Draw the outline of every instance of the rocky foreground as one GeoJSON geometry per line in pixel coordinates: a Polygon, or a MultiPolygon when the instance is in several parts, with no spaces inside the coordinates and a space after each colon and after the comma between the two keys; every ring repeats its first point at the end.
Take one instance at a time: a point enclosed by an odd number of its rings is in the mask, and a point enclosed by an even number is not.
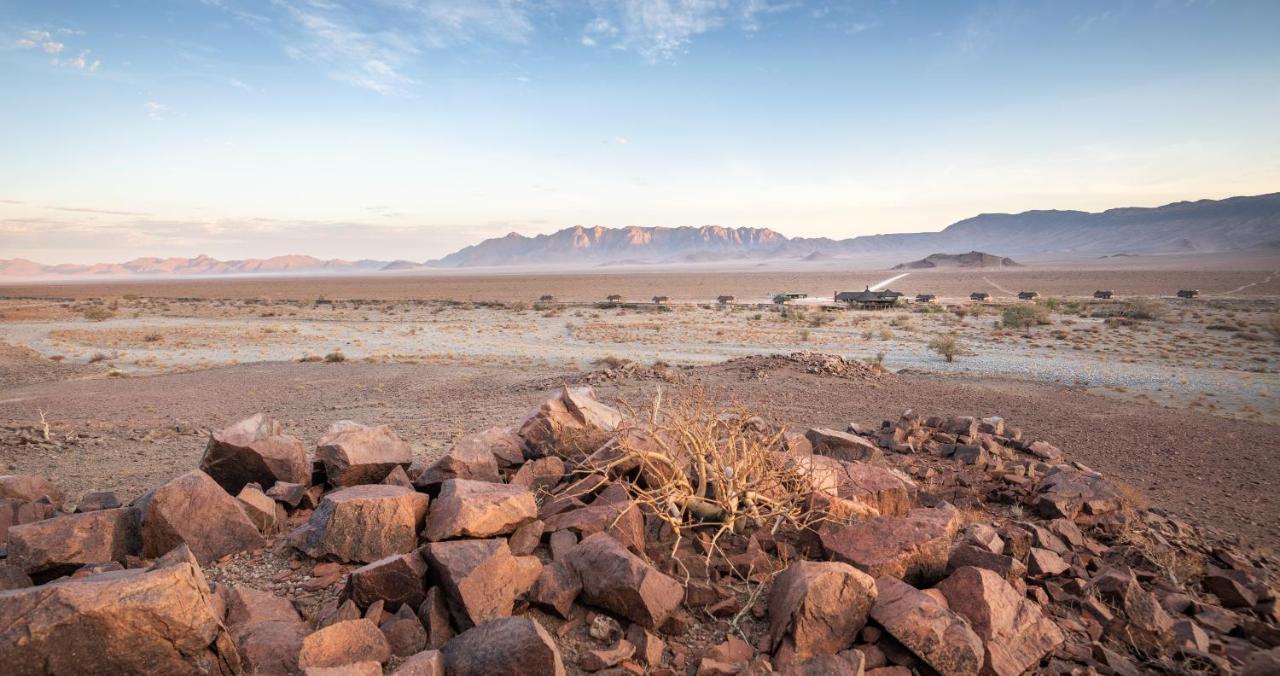
{"type": "Polygon", "coordinates": [[[0,476],[0,664],[8,674],[172,673],[367,674],[850,674],[1280,673],[1280,617],[1272,575],[1274,558],[1135,502],[1130,492],[995,418],[923,418],[911,412],[879,426],[793,433],[746,414],[648,411],[625,417],[585,388],[566,388],[516,428],[496,428],[464,438],[430,467],[413,465],[409,445],[388,428],[338,421],[317,442],[313,452],[262,414],[212,434],[200,465],[125,506],[111,493],[90,493],[67,511],[67,498],[52,482],[37,476],[0,476]]]}

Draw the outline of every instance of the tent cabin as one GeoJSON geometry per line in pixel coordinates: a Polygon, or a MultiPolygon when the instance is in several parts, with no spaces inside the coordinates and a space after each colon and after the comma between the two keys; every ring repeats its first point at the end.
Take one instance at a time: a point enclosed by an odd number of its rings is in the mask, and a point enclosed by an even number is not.
{"type": "Polygon", "coordinates": [[[786,292],[775,295],[772,301],[776,304],[783,304],[792,301],[807,298],[809,294],[796,292],[786,292]]]}
{"type": "Polygon", "coordinates": [[[1021,300],[1031,301],[1036,300],[1040,298],[1040,294],[1035,291],[1022,291],[1018,293],[1018,299],[1021,300]]]}
{"type": "Polygon", "coordinates": [[[891,290],[873,291],[868,288],[861,292],[835,292],[834,297],[835,303],[843,303],[861,309],[883,309],[897,306],[902,300],[903,294],[891,290]]]}
{"type": "Polygon", "coordinates": [[[669,304],[670,300],[669,296],[660,295],[652,297],[652,303],[656,305],[662,305],[669,304]]]}
{"type": "Polygon", "coordinates": [[[938,297],[934,294],[919,294],[914,298],[915,302],[920,303],[934,304],[939,302],[938,297]]]}
{"type": "Polygon", "coordinates": [[[979,291],[971,293],[969,297],[973,301],[988,301],[991,297],[988,292],[979,291]]]}
{"type": "Polygon", "coordinates": [[[1177,292],[1177,297],[1182,298],[1191,299],[1198,298],[1200,294],[1197,289],[1182,289],[1177,292]]]}
{"type": "Polygon", "coordinates": [[[555,300],[553,295],[549,294],[545,294],[540,297],[539,302],[551,302],[555,300]]]}
{"type": "Polygon", "coordinates": [[[1093,294],[1094,299],[1110,300],[1114,293],[1112,290],[1096,290],[1093,294]]]}
{"type": "Polygon", "coordinates": [[[723,305],[732,303],[736,300],[735,296],[731,295],[722,295],[717,298],[717,302],[723,305]]]}

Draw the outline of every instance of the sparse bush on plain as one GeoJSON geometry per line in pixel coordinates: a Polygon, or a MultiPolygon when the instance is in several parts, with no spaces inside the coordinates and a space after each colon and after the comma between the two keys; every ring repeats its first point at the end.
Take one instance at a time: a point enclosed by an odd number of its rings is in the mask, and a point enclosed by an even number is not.
{"type": "Polygon", "coordinates": [[[929,349],[943,356],[947,362],[953,362],[955,357],[962,353],[963,349],[961,342],[955,334],[941,334],[933,337],[928,344],[929,349]]]}
{"type": "Polygon", "coordinates": [[[1135,298],[1125,303],[1120,310],[1121,315],[1130,319],[1143,320],[1157,320],[1162,319],[1168,315],[1168,306],[1156,299],[1146,298],[1135,298]]]}
{"type": "Polygon", "coordinates": [[[99,306],[94,306],[84,309],[82,313],[86,319],[92,321],[103,321],[111,318],[115,316],[115,311],[107,307],[99,306]]]}
{"type": "Polygon", "coordinates": [[[335,350],[325,356],[323,360],[327,363],[336,363],[345,362],[347,358],[341,350],[335,350]]]}
{"type": "Polygon", "coordinates": [[[1018,328],[1026,330],[1037,325],[1046,325],[1051,323],[1049,309],[1042,305],[1022,304],[1007,307],[1003,309],[998,325],[1007,328],[1018,328]]]}
{"type": "Polygon", "coordinates": [[[629,359],[612,355],[607,355],[598,359],[594,360],[593,365],[598,368],[605,369],[615,369],[633,364],[633,361],[629,359]]]}

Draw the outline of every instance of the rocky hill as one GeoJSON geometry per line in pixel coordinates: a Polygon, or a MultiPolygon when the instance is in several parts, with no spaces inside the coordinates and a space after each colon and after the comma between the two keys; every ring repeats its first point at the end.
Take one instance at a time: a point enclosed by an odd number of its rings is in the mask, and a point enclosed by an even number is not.
{"type": "Polygon", "coordinates": [[[1097,213],[1074,211],[1030,211],[1017,214],[984,214],[960,221],[938,232],[873,235],[845,239],[788,237],[769,229],[710,226],[673,228],[649,227],[605,228],[576,226],[548,235],[528,237],[514,233],[465,248],[429,264],[442,267],[598,263],[624,258],[654,263],[757,258],[805,258],[816,253],[822,256],[903,257],[942,251],[995,250],[1012,255],[1071,258],[1126,253],[1204,253],[1248,250],[1264,246],[1280,237],[1280,193],[1266,195],[1176,203],[1154,208],[1120,208],[1097,213]]]}
{"type": "Polygon", "coordinates": [[[1020,266],[1013,259],[976,251],[972,251],[964,254],[954,254],[936,253],[919,260],[896,265],[892,269],[897,270],[946,268],[998,268],[1020,266]]]}
{"type": "Polygon", "coordinates": [[[73,505],[52,481],[33,475],[0,476],[8,554],[0,563],[0,657],[9,673],[264,673],[531,674],[956,674],[1275,674],[1280,667],[1280,631],[1272,554],[1259,552],[1130,499],[1130,493],[1043,440],[1030,440],[1000,417],[922,417],[910,411],[877,427],[790,431],[763,418],[668,402],[660,415],[635,421],[597,399],[591,388],[564,388],[518,424],[468,435],[428,465],[413,462],[412,446],[388,427],[337,421],[308,449],[262,413],[211,434],[199,465],[127,504],[111,493],[89,493],[73,505]]]}
{"type": "MultiPolygon", "coordinates": [[[[1280,193],[1266,195],[1176,203],[1154,208],[1120,208],[1097,213],[1074,211],[1030,211],[1017,214],[984,214],[954,223],[941,231],[863,236],[845,239],[789,237],[767,228],[718,226],[650,227],[573,226],[550,234],[527,236],[516,233],[483,241],[422,265],[431,267],[524,266],[550,265],[591,267],[617,264],[702,263],[783,258],[819,261],[838,256],[856,257],[880,265],[941,251],[997,251],[1021,257],[1088,258],[1118,254],[1189,253],[1271,250],[1280,239],[1280,193]]],[[[225,261],[199,255],[194,258],[140,258],[125,263],[85,265],[44,265],[24,259],[0,259],[0,277],[21,277],[153,275],[196,275],[298,273],[350,273],[415,270],[417,261],[323,260],[304,255],[225,261]]]]}

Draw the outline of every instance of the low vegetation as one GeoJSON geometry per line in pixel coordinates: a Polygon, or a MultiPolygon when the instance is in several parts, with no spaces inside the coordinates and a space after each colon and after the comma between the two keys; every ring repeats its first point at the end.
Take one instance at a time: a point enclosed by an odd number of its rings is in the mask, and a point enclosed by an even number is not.
{"type": "Polygon", "coordinates": [[[963,351],[963,347],[961,342],[955,334],[942,334],[934,336],[928,344],[929,349],[944,357],[947,362],[953,362],[956,356],[960,355],[963,351]]]}

